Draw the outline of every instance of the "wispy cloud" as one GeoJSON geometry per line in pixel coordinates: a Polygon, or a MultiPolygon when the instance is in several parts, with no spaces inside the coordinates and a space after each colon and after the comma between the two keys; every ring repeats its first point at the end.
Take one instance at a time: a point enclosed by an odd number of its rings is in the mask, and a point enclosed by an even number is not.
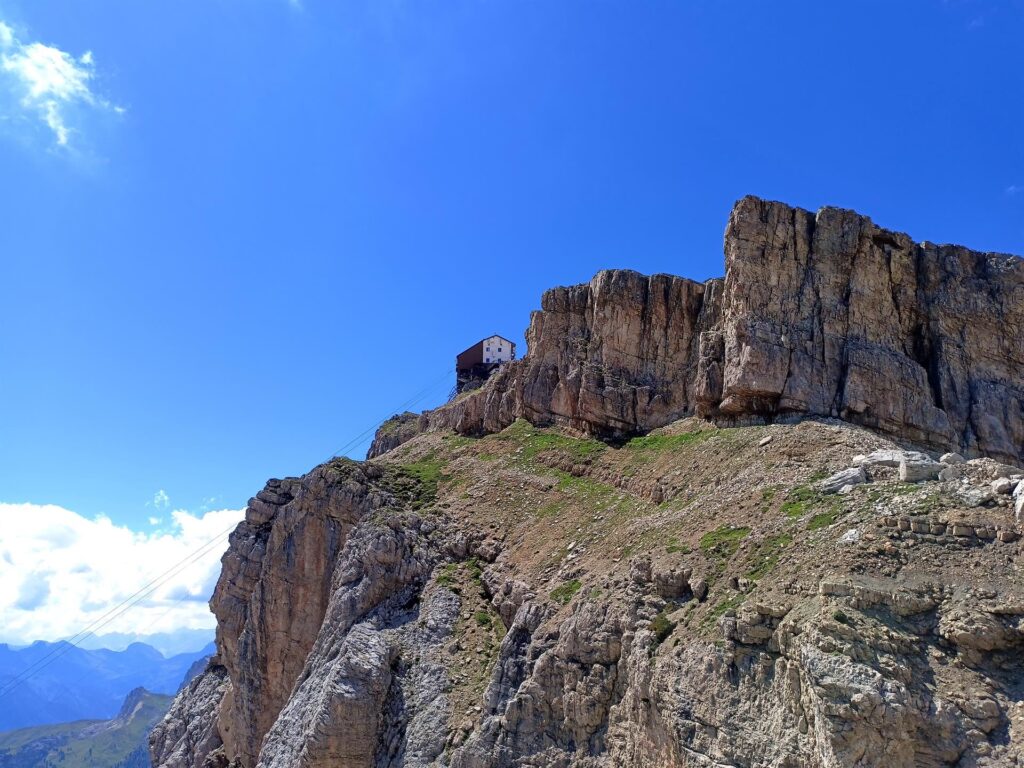
{"type": "Polygon", "coordinates": [[[1013,196],[1021,192],[1024,192],[1024,185],[1010,184],[1005,190],[1005,194],[1009,196],[1013,196]]]}
{"type": "Polygon", "coordinates": [[[155,493],[151,505],[157,509],[165,509],[169,506],[170,502],[168,494],[162,488],[155,493]]]}
{"type": "MultiPolygon", "coordinates": [[[[182,510],[172,511],[166,528],[143,534],[115,524],[106,517],[90,519],[55,505],[0,504],[0,520],[4,520],[4,534],[0,543],[0,642],[26,643],[37,639],[53,640],[71,636],[118,605],[136,590],[183,561],[242,518],[243,510],[220,510],[198,515],[182,510]]],[[[102,632],[156,632],[213,627],[214,621],[206,604],[220,571],[219,558],[228,545],[224,536],[207,552],[172,575],[156,591],[107,627],[102,632]]]]}
{"type": "Polygon", "coordinates": [[[122,113],[124,110],[94,92],[95,62],[91,50],[77,57],[56,47],[33,41],[23,41],[7,23],[0,21],[0,108],[10,117],[18,117],[46,125],[56,146],[68,148],[79,129],[76,125],[77,119],[89,111],[122,113]]]}

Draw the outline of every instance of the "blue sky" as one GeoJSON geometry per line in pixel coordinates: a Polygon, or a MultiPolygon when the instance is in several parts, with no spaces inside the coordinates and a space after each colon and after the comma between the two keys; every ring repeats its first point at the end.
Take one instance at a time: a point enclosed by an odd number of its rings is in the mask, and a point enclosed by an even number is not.
{"type": "MultiPolygon", "coordinates": [[[[853,207],[917,238],[1024,254],[1024,65],[1024,1],[965,0],[837,3],[688,1],[390,0],[179,0],[161,3],[132,0],[0,0],[0,18],[9,32],[0,75],[0,286],[0,502],[52,505],[142,531],[171,510],[238,509],[272,476],[303,473],[447,370],[455,353],[486,333],[520,337],[545,287],[585,281],[601,268],[624,267],[703,279],[722,274],[722,233],[731,204],[748,192],[814,209],[825,204],[853,207]],[[62,51],[63,90],[50,83],[32,95],[34,55],[62,51]]],[[[422,405],[439,403],[447,385],[436,385],[422,405]]]]}

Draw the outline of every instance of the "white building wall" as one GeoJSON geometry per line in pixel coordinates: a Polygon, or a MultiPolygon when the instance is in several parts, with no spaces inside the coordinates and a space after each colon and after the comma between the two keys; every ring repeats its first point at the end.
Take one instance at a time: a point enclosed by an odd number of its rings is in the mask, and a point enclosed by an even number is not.
{"type": "Polygon", "coordinates": [[[504,362],[512,360],[512,347],[511,343],[499,336],[492,336],[483,340],[483,359],[485,363],[504,362]]]}

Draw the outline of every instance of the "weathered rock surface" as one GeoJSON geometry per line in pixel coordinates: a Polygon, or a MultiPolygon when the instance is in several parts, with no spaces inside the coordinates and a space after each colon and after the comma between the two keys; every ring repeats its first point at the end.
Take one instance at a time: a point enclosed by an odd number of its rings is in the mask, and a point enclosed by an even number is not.
{"type": "Polygon", "coordinates": [[[923,480],[931,480],[937,478],[943,467],[940,463],[927,458],[919,459],[904,458],[899,465],[899,478],[905,482],[919,482],[923,480]]]}
{"type": "Polygon", "coordinates": [[[824,493],[837,493],[845,487],[856,485],[866,482],[867,477],[863,466],[859,466],[852,468],[846,469],[832,475],[824,480],[821,485],[821,488],[824,493]]]}
{"type": "Polygon", "coordinates": [[[406,411],[391,417],[377,430],[368,452],[371,456],[379,456],[406,442],[424,429],[426,425],[421,423],[422,415],[406,411]]]}
{"type": "MultiPolygon", "coordinates": [[[[810,416],[836,416],[916,443],[1019,462],[1024,456],[1024,262],[1019,258],[912,241],[908,236],[882,229],[854,212],[827,207],[815,213],[749,197],[736,204],[725,235],[726,277],[701,284],[668,275],[643,276],[629,271],[601,271],[589,284],[547,291],[527,330],[528,356],[505,367],[479,391],[428,414],[417,423],[420,429],[443,428],[474,435],[498,431],[521,417],[537,424],[559,424],[602,437],[642,433],[689,414],[736,422],[810,416]]],[[[396,442],[383,436],[370,455],[396,442]]],[[[412,422],[406,422],[401,437],[412,434],[412,422]]]]}
{"type": "Polygon", "coordinates": [[[847,211],[806,212],[748,197],[735,207],[726,236],[727,275],[702,285],[676,277],[603,271],[588,285],[549,291],[530,322],[528,357],[504,366],[484,387],[430,413],[396,417],[378,433],[368,463],[334,460],[301,477],[268,481],[233,534],[211,605],[218,621],[215,663],[183,690],[150,741],[157,768],[675,768],[831,768],[1024,766],[1024,590],[1021,586],[1024,423],[1021,261],[948,246],[919,245],[847,211]],[[949,450],[995,458],[932,457],[949,450]]]}
{"type": "Polygon", "coordinates": [[[155,726],[149,737],[150,753],[159,757],[160,764],[166,768],[188,768],[202,766],[205,758],[221,747],[222,743],[217,727],[217,714],[225,692],[229,684],[227,670],[220,664],[212,663],[201,674],[194,678],[180,691],[163,721],[155,726]]]}
{"type": "Polygon", "coordinates": [[[410,766],[441,768],[724,766],[824,768],[1017,765],[1024,757],[1019,692],[1024,686],[1024,596],[1013,561],[1022,552],[1010,496],[990,491],[1002,465],[987,459],[960,464],[961,478],[902,484],[892,463],[916,456],[873,434],[838,422],[733,429],[681,428],[614,448],[521,423],[479,442],[445,434],[423,434],[378,462],[332,461],[303,477],[270,482],[253,500],[231,542],[215,597],[220,657],[184,690],[150,741],[155,766],[171,768],[376,768],[410,766]],[[854,469],[865,481],[832,495],[810,473],[836,473],[857,455],[875,457],[854,469]],[[979,508],[961,500],[972,491],[988,493],[993,505],[979,508]]]}

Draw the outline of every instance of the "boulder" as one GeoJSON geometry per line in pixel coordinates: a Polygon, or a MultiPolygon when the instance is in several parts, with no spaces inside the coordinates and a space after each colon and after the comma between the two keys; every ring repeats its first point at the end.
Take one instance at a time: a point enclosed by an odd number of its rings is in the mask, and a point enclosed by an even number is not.
{"type": "Polygon", "coordinates": [[[963,471],[961,467],[956,465],[951,465],[949,466],[945,466],[939,473],[939,479],[943,481],[947,481],[959,479],[963,476],[963,471]]]}
{"type": "Polygon", "coordinates": [[[854,486],[866,482],[866,474],[863,466],[846,469],[834,474],[822,482],[820,487],[823,493],[830,494],[839,492],[847,486],[854,486]]]}
{"type": "Polygon", "coordinates": [[[994,492],[989,488],[983,488],[969,487],[964,489],[960,492],[960,496],[964,504],[969,507],[981,507],[991,504],[994,498],[994,492]]]}
{"type": "Polygon", "coordinates": [[[929,459],[926,454],[915,451],[906,451],[895,449],[880,449],[866,455],[856,455],[851,463],[855,466],[859,466],[869,469],[876,467],[898,467],[903,460],[925,461],[929,459]]]}
{"type": "Polygon", "coordinates": [[[992,492],[997,494],[1008,495],[1012,494],[1017,484],[1006,477],[1000,477],[991,483],[992,492]]]}
{"type": "Polygon", "coordinates": [[[706,580],[702,578],[699,578],[692,581],[690,585],[692,593],[697,600],[702,602],[706,599],[708,592],[708,585],[706,580]]]}
{"type": "Polygon", "coordinates": [[[943,467],[940,463],[925,457],[919,458],[903,458],[899,465],[899,479],[904,482],[918,482],[937,479],[943,467]]]}
{"type": "Polygon", "coordinates": [[[965,463],[964,457],[958,453],[952,452],[943,454],[940,458],[940,462],[947,465],[956,465],[965,463]]]}
{"type": "Polygon", "coordinates": [[[654,581],[656,590],[659,596],[669,599],[679,598],[685,595],[690,589],[688,569],[669,569],[667,570],[660,570],[654,573],[654,581]]]}

